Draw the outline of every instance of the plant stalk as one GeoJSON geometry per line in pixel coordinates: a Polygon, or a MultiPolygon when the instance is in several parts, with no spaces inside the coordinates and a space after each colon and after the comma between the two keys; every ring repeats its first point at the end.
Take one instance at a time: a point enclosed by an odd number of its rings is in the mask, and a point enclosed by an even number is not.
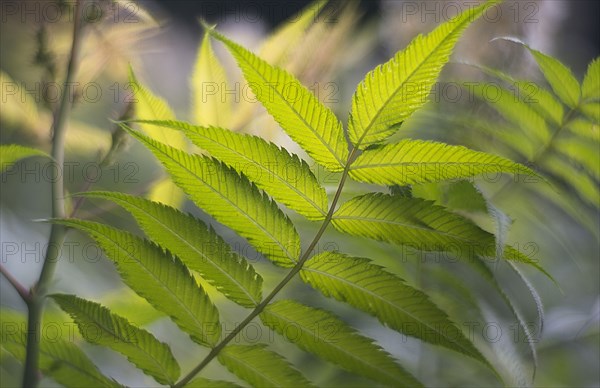
{"type": "MultiPolygon", "coordinates": [[[[38,367],[42,317],[47,291],[59,259],[66,232],[66,228],[62,225],[52,224],[48,245],[39,278],[35,286],[31,289],[28,302],[28,322],[26,354],[23,381],[23,388],[37,387],[39,380],[38,367]]],[[[65,218],[64,185],[64,147],[67,123],[73,102],[69,90],[76,72],[79,53],[80,41],[81,17],[80,13],[81,5],[81,0],[76,0],[74,8],[73,36],[68,65],[63,86],[60,105],[54,116],[52,127],[52,157],[57,167],[58,174],[52,182],[52,218],[65,218]]]]}
{"type": "Polygon", "coordinates": [[[239,325],[214,347],[204,359],[185,376],[178,382],[171,387],[176,388],[181,388],[186,384],[217,356],[223,349],[232,340],[257,316],[261,313],[264,309],[274,298],[300,271],[327,228],[331,222],[344,186],[349,173],[350,167],[358,150],[355,146],[350,153],[335,194],[328,212],[320,228],[308,247],[295,265],[290,271],[277,285],[253,310],[239,325]]]}

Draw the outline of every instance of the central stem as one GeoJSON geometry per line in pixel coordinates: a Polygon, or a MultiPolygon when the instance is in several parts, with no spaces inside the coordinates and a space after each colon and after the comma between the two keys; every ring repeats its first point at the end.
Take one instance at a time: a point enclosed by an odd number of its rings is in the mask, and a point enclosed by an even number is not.
{"type": "MultiPolygon", "coordinates": [[[[39,381],[38,365],[39,359],[39,350],[43,309],[48,287],[52,279],[56,265],[60,256],[61,249],[66,233],[65,227],[52,223],[48,246],[46,250],[42,269],[37,283],[30,291],[28,302],[28,321],[26,353],[23,382],[23,388],[36,387],[39,381]]],[[[75,2],[72,45],[60,104],[53,118],[52,131],[52,158],[57,167],[57,175],[52,182],[52,218],[65,218],[65,213],[63,167],[64,169],[64,147],[66,132],[66,125],[73,101],[69,92],[75,74],[80,43],[79,33],[80,27],[80,1],[75,2]]]]}
{"type": "Polygon", "coordinates": [[[295,265],[290,271],[277,285],[253,310],[241,323],[212,349],[209,353],[196,367],[172,387],[177,388],[183,387],[186,384],[207,365],[212,360],[221,352],[223,348],[237,336],[255,317],[259,315],[272,300],[300,271],[318,242],[324,233],[331,221],[342,192],[344,185],[349,173],[350,167],[358,150],[356,147],[353,147],[349,155],[337,189],[328,212],[320,228],[313,239],[311,243],[295,265]]]}

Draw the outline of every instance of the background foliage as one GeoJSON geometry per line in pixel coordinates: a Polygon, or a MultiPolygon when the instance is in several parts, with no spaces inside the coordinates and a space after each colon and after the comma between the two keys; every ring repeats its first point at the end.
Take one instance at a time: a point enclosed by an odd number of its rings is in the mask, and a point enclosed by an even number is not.
{"type": "MultiPolygon", "coordinates": [[[[477,42],[477,31],[466,35],[464,45],[479,45],[513,53],[514,59],[503,67],[485,57],[456,57],[456,61],[478,63],[478,67],[452,63],[437,87],[441,103],[429,106],[402,126],[402,137],[442,140],[500,154],[530,165],[537,170],[547,168],[559,191],[550,190],[542,182],[505,179],[499,182],[477,181],[486,199],[493,198],[495,208],[487,208],[477,192],[463,184],[421,186],[414,195],[429,198],[482,222],[490,230],[506,230],[511,223],[510,232],[498,234],[540,261],[557,280],[560,289],[534,271],[524,270],[539,292],[547,310],[543,335],[537,344],[540,366],[535,385],[597,385],[598,378],[593,369],[598,359],[598,239],[597,148],[597,118],[590,138],[582,126],[572,125],[564,138],[551,135],[561,125],[558,104],[540,112],[545,92],[535,92],[540,104],[521,104],[515,109],[515,98],[506,99],[506,106],[488,101],[454,101],[442,88],[472,79],[501,80],[508,90],[527,90],[527,80],[548,81],[547,90],[556,90],[550,77],[537,69],[526,48],[506,41],[477,42]],[[546,152],[554,158],[540,164],[536,145],[550,140],[558,142],[560,152],[546,152]],[[529,140],[528,124],[535,130],[547,126],[548,133],[529,140]],[[493,213],[498,226],[484,216],[486,212],[493,213]],[[514,68],[516,63],[530,63],[530,67],[514,68]],[[512,133],[507,140],[497,133],[512,133]],[[509,115],[519,109],[525,114],[509,115]]],[[[537,338],[541,330],[535,307],[518,275],[503,264],[492,269],[499,284],[482,282],[480,276],[441,257],[374,243],[367,245],[330,230],[318,248],[329,252],[333,246],[356,256],[377,256],[389,270],[425,290],[454,317],[483,314],[477,327],[473,323],[475,342],[493,349],[500,369],[506,369],[518,385],[529,383],[531,359],[526,338],[510,309],[522,310],[521,319],[530,324],[531,334],[537,338]],[[477,301],[471,299],[465,288],[476,290],[477,301]],[[496,342],[492,331],[500,329],[502,334],[496,342]],[[492,292],[497,285],[505,294],[492,292]]],[[[81,80],[99,77],[105,97],[96,102],[83,101],[78,107],[68,140],[68,158],[83,165],[109,149],[112,126],[105,117],[118,118],[124,110],[128,60],[138,69],[132,40],[153,29],[154,20],[142,17],[139,23],[127,26],[114,25],[90,35],[89,53],[79,74],[81,80]],[[124,81],[115,88],[113,83],[116,78],[124,81]],[[106,47],[97,41],[110,42],[106,47]]],[[[361,52],[373,52],[376,22],[366,23],[350,39],[349,32],[358,16],[351,6],[333,23],[318,23],[309,28],[307,36],[289,34],[285,41],[296,39],[297,48],[289,53],[290,44],[279,52],[272,47],[283,47],[279,41],[264,43],[272,64],[279,62],[299,76],[307,86],[314,80],[334,80],[341,104],[332,106],[343,118],[354,86],[363,76],[356,68],[368,69],[385,58],[370,61],[361,52]],[[337,51],[315,52],[315,40],[337,51]],[[351,47],[351,55],[343,54],[343,47],[351,47]]],[[[173,323],[159,317],[144,301],[122,287],[107,262],[93,258],[89,251],[78,248],[63,257],[53,289],[99,301],[162,338],[169,338],[177,360],[190,360],[180,366],[187,371],[205,350],[186,346],[187,336],[179,335],[173,323]]],[[[297,281],[285,293],[333,311],[386,346],[389,351],[428,385],[494,383],[494,377],[483,367],[468,368],[473,375],[455,373],[453,368],[437,368],[441,358],[445,365],[469,363],[423,343],[398,336],[378,325],[377,320],[321,298],[297,281]]],[[[8,175],[2,190],[2,227],[3,257],[24,258],[30,267],[5,263],[25,285],[33,282],[35,271],[36,243],[44,241],[45,227],[24,220],[48,217],[46,185],[8,175]],[[27,256],[25,249],[33,247],[33,256],[27,256]]],[[[134,142],[92,187],[96,190],[107,189],[132,193],[148,193],[149,197],[182,206],[210,224],[264,275],[264,289],[270,289],[280,278],[244,244],[187,203],[162,174],[155,161],[134,142]]],[[[25,104],[3,104],[2,142],[47,146],[48,111],[27,99],[25,104]]],[[[269,342],[302,370],[311,370],[311,381],[361,385],[365,383],[337,369],[322,365],[281,340],[269,342]]],[[[175,113],[147,87],[140,88],[135,96],[147,99],[159,119],[194,117],[178,99],[188,100],[176,82],[159,83],[149,74],[143,79],[158,90],[172,88],[178,97],[171,98],[167,89],[163,91],[175,113]]],[[[76,342],[106,373],[127,384],[152,384],[153,379],[138,373],[107,351],[84,344],[77,337],[76,342]]],[[[237,108],[248,113],[227,126],[262,135],[298,152],[256,105],[242,102],[237,108]]],[[[113,207],[98,208],[98,201],[85,201],[81,216],[136,231],[135,224],[125,212],[113,207]]],[[[20,80],[38,80],[48,66],[37,67],[42,70],[25,74],[18,58],[32,58],[31,40],[26,42],[14,60],[2,64],[4,77],[20,80]]],[[[2,352],[2,385],[19,382],[14,358],[2,352]]],[[[2,307],[22,308],[3,278],[2,285],[2,307]]],[[[82,171],[76,169],[76,178],[68,182],[70,192],[87,189],[82,171]]],[[[577,68],[574,78],[582,81],[586,68],[566,56],[558,58],[569,67],[577,68]]],[[[317,178],[332,195],[332,174],[319,168],[317,178]]],[[[57,46],[50,51],[60,52],[62,24],[49,25],[58,35],[46,43],[57,46]]],[[[226,372],[214,363],[207,369],[210,377],[223,379],[226,372]]],[[[241,310],[236,305],[227,305],[222,314],[229,317],[237,317],[241,310]]],[[[496,24],[495,36],[514,35],[510,18],[507,31],[496,24]]],[[[301,235],[311,227],[299,217],[292,216],[301,235]]],[[[12,19],[1,27],[16,30],[30,27],[12,19]]],[[[69,242],[81,247],[90,242],[72,232],[69,242]]],[[[49,318],[62,323],[65,316],[51,308],[49,318]]],[[[332,89],[320,82],[317,95],[328,96],[332,89]]],[[[165,135],[164,141],[173,146],[181,143],[181,138],[165,135]]],[[[566,101],[562,117],[570,112],[569,96],[555,93],[566,101]]],[[[60,306],[77,306],[76,302],[58,298],[60,306]]],[[[23,162],[22,167],[40,165],[38,158],[23,162]]],[[[207,286],[209,297],[218,302],[221,297],[207,286]]],[[[157,48],[162,34],[146,46],[157,48]]],[[[490,24],[483,21],[472,28],[486,29],[490,24]]],[[[227,367],[236,362],[224,356],[222,361],[227,367]]],[[[467,328],[475,321],[455,320],[467,328]]],[[[354,196],[352,185],[345,200],[354,196]]],[[[534,35],[519,35],[526,42],[534,35]]],[[[236,300],[243,305],[245,298],[239,295],[236,300]]],[[[508,15],[511,4],[502,5],[508,15]]],[[[63,40],[68,43],[67,24],[63,40]]],[[[265,352],[257,346],[251,352],[265,352]]]]}

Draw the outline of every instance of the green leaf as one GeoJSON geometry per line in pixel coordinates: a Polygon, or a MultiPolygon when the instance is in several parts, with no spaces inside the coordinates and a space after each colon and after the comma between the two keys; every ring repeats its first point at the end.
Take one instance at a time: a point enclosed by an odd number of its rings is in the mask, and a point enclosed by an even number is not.
{"type": "MultiPolygon", "coordinates": [[[[475,260],[471,263],[496,290],[515,318],[519,327],[523,332],[525,336],[527,345],[531,354],[533,363],[533,377],[534,379],[538,365],[538,360],[537,351],[535,345],[536,340],[533,335],[527,322],[523,316],[506,293],[503,287],[497,280],[494,274],[487,264],[479,260],[475,260]]],[[[518,271],[512,262],[508,262],[511,267],[518,271]]],[[[543,320],[543,311],[540,316],[541,323],[543,320]]],[[[537,306],[537,299],[536,301],[536,306],[541,309],[541,304],[537,306]]],[[[529,281],[525,284],[529,287],[529,281]]],[[[534,299],[538,293],[534,293],[534,297],[534,299]]],[[[541,326],[539,326],[540,331],[541,333],[541,326]]]]}
{"type": "MultiPolygon", "coordinates": [[[[175,115],[167,103],[138,81],[131,67],[129,69],[129,84],[132,90],[132,100],[134,101],[136,118],[140,119],[153,120],[157,119],[170,120],[175,120],[175,115]]],[[[157,182],[148,195],[151,200],[162,202],[168,205],[176,207],[180,206],[184,198],[183,192],[178,188],[168,178],[157,182]]],[[[145,125],[141,125],[141,129],[149,136],[154,139],[175,148],[185,150],[189,147],[183,134],[170,129],[160,128],[145,125]]]]}
{"type": "Polygon", "coordinates": [[[533,55],[556,95],[568,106],[572,108],[576,107],[579,103],[581,92],[579,83],[571,71],[566,66],[556,59],[531,48],[526,46],[533,55]]]}
{"type": "MultiPolygon", "coordinates": [[[[460,260],[468,261],[477,259],[475,256],[496,257],[495,236],[483,230],[466,218],[448,211],[442,207],[421,199],[386,195],[381,193],[370,193],[353,199],[343,204],[334,214],[332,221],[335,228],[342,232],[355,236],[368,238],[400,245],[410,246],[423,251],[439,251],[452,253],[460,260]]],[[[531,265],[553,279],[542,267],[519,251],[507,246],[504,252],[504,259],[522,262],[531,265]]]]}
{"type": "MultiPolygon", "coordinates": [[[[132,92],[132,97],[135,107],[135,115],[138,119],[149,120],[174,120],[176,115],[165,100],[157,96],[149,89],[144,85],[140,83],[134,73],[131,67],[129,69],[129,81],[132,92]]],[[[142,124],[141,127],[146,134],[156,140],[180,149],[185,149],[185,138],[182,134],[170,129],[159,128],[142,124]]]]}
{"type": "Polygon", "coordinates": [[[19,160],[22,159],[35,156],[42,156],[51,157],[42,151],[32,148],[14,144],[8,145],[0,145],[0,174],[6,171],[15,163],[19,160]]]}
{"type": "Polygon", "coordinates": [[[269,64],[243,47],[235,43],[213,30],[209,32],[217,39],[223,42],[237,62],[256,97],[284,130],[295,141],[316,161],[332,171],[342,171],[345,165],[348,155],[348,146],[344,138],[342,124],[330,109],[325,106],[304,86],[295,77],[284,70],[269,64]]]}
{"type": "Polygon", "coordinates": [[[600,142],[600,124],[595,124],[587,120],[580,118],[575,118],[568,123],[565,127],[568,131],[576,135],[590,140],[594,142],[600,142]]]}
{"type": "Polygon", "coordinates": [[[124,318],[113,313],[108,309],[100,304],[79,298],[73,295],[59,294],[53,294],[52,298],[61,308],[71,316],[77,325],[84,339],[91,343],[110,348],[124,355],[131,362],[147,374],[153,377],[158,383],[170,385],[175,383],[180,374],[180,368],[168,345],[159,341],[150,333],[131,324],[124,318]],[[89,334],[91,329],[94,334],[89,334]]]}
{"type": "Polygon", "coordinates": [[[0,120],[3,126],[8,124],[8,127],[14,127],[26,129],[33,129],[40,125],[40,113],[36,104],[37,98],[23,98],[26,94],[26,86],[10,77],[10,75],[0,69],[0,85],[5,85],[6,87],[3,97],[0,101],[0,109],[2,113],[0,120]],[[8,85],[11,85],[12,92],[9,92],[8,85]]]}
{"type": "MultiPolygon", "coordinates": [[[[231,119],[231,105],[224,93],[224,89],[227,88],[228,83],[225,70],[213,50],[210,39],[209,33],[205,33],[197,56],[192,76],[191,84],[193,92],[192,97],[192,110],[195,123],[205,126],[228,126],[231,119]]],[[[174,117],[157,117],[154,119],[167,120],[174,119],[174,117]]]]}
{"type": "Polygon", "coordinates": [[[477,7],[472,7],[448,21],[442,24],[426,36],[420,35],[412,41],[406,49],[397,53],[391,60],[368,73],[365,78],[358,86],[352,100],[352,110],[348,125],[350,141],[359,149],[384,140],[396,132],[398,125],[427,102],[427,98],[443,67],[447,62],[458,39],[467,26],[476,19],[487,9],[497,2],[491,1],[477,7]]]}
{"type": "Polygon", "coordinates": [[[103,294],[100,300],[104,305],[110,306],[111,311],[116,314],[120,315],[140,326],[145,326],[150,324],[163,317],[162,313],[158,311],[144,299],[127,287],[122,287],[111,290],[111,292],[103,294]]]}
{"type": "Polygon", "coordinates": [[[413,187],[414,196],[425,199],[434,201],[438,205],[443,206],[450,209],[471,212],[487,212],[486,202],[480,191],[470,182],[466,180],[461,180],[456,182],[444,182],[420,184],[413,187]]]}
{"type": "Polygon", "coordinates": [[[384,185],[402,185],[441,181],[459,178],[464,178],[491,173],[506,173],[536,175],[531,169],[502,157],[471,150],[465,147],[449,145],[444,143],[408,139],[397,143],[385,145],[379,148],[364,151],[350,167],[350,176],[359,181],[384,185]]]}
{"type": "MultiPolygon", "coordinates": [[[[541,334],[543,331],[545,323],[545,316],[543,303],[541,298],[538,292],[534,286],[531,282],[521,271],[515,264],[511,262],[507,262],[509,266],[517,275],[526,286],[535,304],[538,316],[538,332],[541,334]]],[[[535,349],[534,343],[537,339],[533,339],[533,334],[529,333],[529,337],[531,345],[535,349]]]]}
{"type": "MultiPolygon", "coordinates": [[[[528,346],[532,357],[533,366],[532,381],[534,381],[538,365],[537,351],[535,345],[535,340],[523,316],[505,293],[493,274],[485,263],[479,262],[477,264],[482,268],[484,275],[495,287],[513,314],[526,337],[528,346]]],[[[490,216],[494,219],[496,231],[497,260],[501,260],[503,255],[503,251],[513,220],[505,213],[488,201],[488,209],[490,216]]],[[[527,279],[512,262],[507,261],[511,269],[517,274],[527,287],[535,302],[538,313],[540,334],[542,329],[544,316],[543,306],[536,290],[527,279]]]]}
{"type": "Polygon", "coordinates": [[[267,349],[265,344],[259,344],[257,345],[229,345],[222,350],[218,356],[219,362],[225,366],[233,373],[241,379],[245,380],[254,387],[308,387],[312,385],[300,372],[293,367],[280,355],[267,349]]]}
{"type": "Polygon", "coordinates": [[[582,103],[579,109],[582,113],[592,121],[599,125],[600,121],[600,102],[584,102],[586,103],[582,103]]]}
{"type": "Polygon", "coordinates": [[[156,308],[171,317],[173,321],[195,341],[200,344],[210,346],[215,344],[220,336],[219,313],[204,291],[196,282],[184,264],[177,258],[148,241],[121,230],[97,223],[72,219],[53,220],[53,222],[77,229],[90,235],[102,249],[108,258],[114,262],[118,271],[126,284],[156,308]]]}
{"type": "Polygon", "coordinates": [[[578,195],[589,204],[597,208],[600,207],[600,188],[596,182],[584,171],[572,165],[558,155],[552,154],[546,154],[541,162],[544,169],[545,169],[554,176],[563,181],[576,190],[578,195]]]}
{"type": "Polygon", "coordinates": [[[600,99],[600,57],[598,57],[589,64],[587,72],[583,80],[582,87],[582,100],[596,100],[600,99]]]}
{"type": "Polygon", "coordinates": [[[284,149],[259,137],[235,132],[215,127],[207,127],[193,126],[185,122],[165,121],[146,122],[146,123],[182,130],[193,143],[238,172],[245,175],[254,183],[270,195],[276,200],[312,220],[323,220],[327,212],[327,195],[306,163],[295,155],[291,155],[284,149]]]}
{"type": "Polygon", "coordinates": [[[254,307],[262,298],[262,278],[244,258],[232,251],[229,246],[212,228],[208,228],[203,222],[174,208],[141,198],[120,193],[102,192],[86,192],[84,196],[110,200],[122,206],[132,214],[142,229],[149,238],[179,257],[188,268],[198,272],[209,283],[214,286],[229,299],[245,307],[254,307]]]}
{"type": "Polygon", "coordinates": [[[596,180],[600,180],[600,159],[599,144],[596,142],[592,142],[587,139],[576,137],[562,137],[555,140],[554,146],[556,150],[566,156],[571,160],[583,166],[585,170],[592,174],[596,180]]]}
{"type": "MultiPolygon", "coordinates": [[[[516,97],[515,92],[507,89],[496,84],[468,84],[470,92],[501,114],[505,119],[516,127],[521,130],[520,137],[524,137],[531,140],[534,144],[547,143],[551,137],[551,132],[544,117],[528,104],[516,97]]],[[[513,136],[508,140],[515,144],[513,136]]]]}
{"type": "Polygon", "coordinates": [[[498,70],[483,66],[468,64],[476,68],[487,74],[502,80],[516,89],[519,99],[535,110],[542,116],[550,118],[556,125],[561,125],[564,117],[564,107],[551,92],[540,86],[536,83],[528,80],[516,79],[509,75],[498,70]]]}
{"type": "Polygon", "coordinates": [[[581,88],[579,83],[569,68],[556,59],[539,51],[532,48],[528,45],[516,38],[505,37],[501,39],[519,44],[528,49],[535,59],[546,79],[552,88],[555,94],[569,107],[574,108],[579,105],[581,94],[581,88]]]}
{"type": "Polygon", "coordinates": [[[301,271],[302,279],[325,295],[347,303],[376,317],[384,324],[401,333],[419,338],[427,342],[445,347],[472,357],[491,367],[482,355],[455,324],[451,322],[447,315],[434,304],[426,294],[404,283],[405,281],[386,271],[381,267],[372,263],[369,259],[351,257],[337,252],[325,252],[308,260],[301,271]]]}
{"type": "Polygon", "coordinates": [[[327,311],[303,305],[291,300],[281,300],[268,305],[260,316],[263,323],[303,349],[337,365],[355,374],[361,375],[386,385],[395,386],[423,386],[420,382],[396,363],[390,355],[378,346],[370,339],[362,336],[344,322],[327,311]]]}
{"type": "Polygon", "coordinates": [[[276,263],[285,266],[293,266],[299,257],[300,249],[299,237],[289,218],[277,207],[276,203],[260,192],[244,175],[240,175],[223,164],[211,158],[198,155],[188,154],[147,137],[124,126],[127,131],[150,149],[165,167],[177,185],[183,189],[198,206],[212,216],[219,222],[232,229],[245,238],[260,252],[276,263]]]}
{"type": "MultiPolygon", "coordinates": [[[[121,387],[121,385],[103,375],[87,356],[73,343],[59,338],[50,340],[42,336],[39,348],[39,369],[45,374],[66,387],[78,388],[87,387],[91,388],[102,387],[121,387]]],[[[2,323],[2,333],[0,337],[0,345],[20,361],[24,363],[26,355],[26,317],[10,310],[2,309],[0,313],[0,319],[2,323]]]]}
{"type": "Polygon", "coordinates": [[[191,381],[184,386],[187,388],[239,388],[239,385],[230,382],[217,380],[210,380],[200,377],[191,381]]]}
{"type": "MultiPolygon", "coordinates": [[[[494,237],[481,229],[465,218],[450,212],[441,207],[421,199],[392,196],[379,193],[372,193],[357,197],[343,204],[335,213],[332,221],[337,230],[353,235],[368,237],[376,240],[389,242],[402,245],[413,245],[420,250],[439,251],[448,251],[459,254],[462,259],[471,259],[473,253],[491,252],[489,248],[494,248],[494,237]]],[[[493,250],[491,257],[496,256],[493,250]]]]}

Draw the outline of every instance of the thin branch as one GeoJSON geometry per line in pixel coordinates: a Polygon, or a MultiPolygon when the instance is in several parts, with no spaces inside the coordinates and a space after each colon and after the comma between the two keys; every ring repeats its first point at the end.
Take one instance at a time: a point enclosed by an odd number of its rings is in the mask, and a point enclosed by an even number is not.
{"type": "MultiPolygon", "coordinates": [[[[30,291],[30,302],[28,306],[28,322],[26,355],[23,382],[23,387],[29,388],[37,386],[39,381],[38,369],[40,332],[41,320],[48,287],[52,279],[60,254],[67,229],[62,225],[52,224],[48,245],[45,255],[41,273],[37,283],[30,291]]],[[[65,218],[64,181],[62,171],[64,167],[64,147],[68,117],[72,108],[71,94],[67,92],[76,72],[79,53],[81,24],[81,0],[76,0],[74,9],[73,38],[68,65],[63,86],[63,93],[59,107],[54,116],[52,131],[53,136],[52,145],[52,156],[59,171],[52,183],[52,218],[65,218]]]]}
{"type": "Polygon", "coordinates": [[[329,210],[320,228],[310,244],[294,267],[290,271],[269,294],[253,310],[239,325],[214,347],[204,359],[184,377],[178,382],[171,387],[175,388],[180,388],[184,386],[221,352],[225,346],[235,338],[255,317],[259,315],[272,300],[300,271],[327,228],[331,221],[340,197],[352,163],[358,150],[356,147],[353,147],[348,159],[329,210]]]}
{"type": "Polygon", "coordinates": [[[0,263],[0,272],[14,288],[21,298],[28,305],[30,300],[30,295],[28,291],[17,279],[13,277],[7,269],[0,263]]]}

